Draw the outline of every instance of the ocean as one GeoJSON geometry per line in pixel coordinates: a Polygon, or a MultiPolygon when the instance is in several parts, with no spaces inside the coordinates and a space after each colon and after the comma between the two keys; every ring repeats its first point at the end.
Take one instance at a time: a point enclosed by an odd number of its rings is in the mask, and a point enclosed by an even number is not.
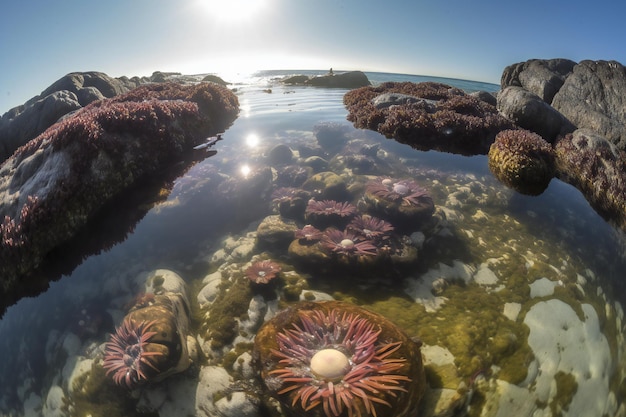
{"type": "MultiPolygon", "coordinates": [[[[194,164],[175,173],[161,186],[160,200],[141,205],[140,216],[126,214],[138,208],[120,204],[85,239],[94,250],[60,261],[49,289],[35,298],[25,298],[7,310],[0,322],[0,415],[82,415],[236,415],[233,398],[239,398],[251,415],[268,415],[263,394],[266,389],[251,358],[254,333],[262,323],[298,300],[340,300],[383,315],[421,344],[429,387],[424,397],[456,413],[477,416],[617,416],[625,413],[626,372],[623,306],[624,234],[603,220],[576,189],[554,178],[543,195],[532,197],[520,194],[499,183],[489,171],[486,157],[419,151],[373,132],[353,128],[342,100],[347,90],[281,85],[280,78],[292,74],[320,75],[326,71],[261,71],[232,85],[242,106],[239,117],[216,144],[194,164]],[[189,304],[188,338],[192,365],[166,379],[141,385],[132,393],[117,386],[101,367],[106,345],[132,306],[151,292],[145,277],[170,271],[183,280],[189,304]],[[301,229],[315,217],[302,217],[305,208],[292,196],[306,188],[306,198],[334,200],[354,206],[357,213],[377,213],[367,190],[371,183],[385,179],[426,191],[433,204],[433,214],[417,230],[399,219],[384,246],[399,256],[363,263],[345,255],[304,255],[293,248],[293,229],[301,229]],[[258,260],[269,260],[282,266],[277,285],[259,290],[245,279],[249,267],[258,260]],[[324,194],[325,182],[312,186],[311,177],[322,173],[341,184],[339,194],[324,194]],[[225,375],[218,385],[206,375],[225,375]],[[243,325],[255,317],[256,325],[243,325]]],[[[468,91],[498,91],[498,85],[457,79],[367,72],[373,85],[386,81],[442,82],[468,91]]],[[[385,415],[385,404],[377,405],[378,415],[385,415]]]]}

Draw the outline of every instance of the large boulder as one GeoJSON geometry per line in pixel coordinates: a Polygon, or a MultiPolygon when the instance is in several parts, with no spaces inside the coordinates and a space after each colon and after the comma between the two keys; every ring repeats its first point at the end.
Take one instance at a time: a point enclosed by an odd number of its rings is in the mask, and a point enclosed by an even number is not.
{"type": "Polygon", "coordinates": [[[338,73],[331,73],[324,75],[312,77],[305,75],[296,75],[288,77],[282,80],[283,84],[294,85],[305,85],[330,88],[346,88],[350,89],[372,85],[364,73],[360,71],[350,71],[352,72],[338,73]]]}
{"type": "Polygon", "coordinates": [[[47,88],[39,95],[34,97],[22,105],[14,108],[5,113],[0,120],[0,161],[5,160],[18,148],[41,133],[65,115],[100,99],[113,97],[127,92],[137,84],[114,78],[100,72],[76,72],[65,75],[47,88]]]}
{"type": "Polygon", "coordinates": [[[238,100],[230,90],[213,83],[203,83],[187,86],[171,83],[139,87],[126,94],[109,99],[94,102],[54,125],[19,149],[0,166],[0,276],[2,280],[0,288],[0,301],[3,305],[20,297],[22,292],[37,286],[24,278],[40,265],[54,248],[72,238],[108,202],[145,179],[160,173],[180,161],[208,136],[224,130],[236,117],[238,112],[238,100]]]}
{"type": "Polygon", "coordinates": [[[562,86],[566,78],[572,71],[576,63],[567,59],[552,59],[546,60],[532,59],[527,61],[514,64],[507,66],[504,70],[501,79],[501,88],[504,89],[509,86],[515,86],[522,87],[526,90],[538,96],[547,103],[551,103],[554,96],[562,86]]]}
{"type": "Polygon", "coordinates": [[[549,104],[533,93],[521,87],[513,86],[505,88],[499,92],[497,100],[497,107],[500,113],[519,126],[532,131],[540,135],[547,140],[551,142],[563,131],[567,132],[573,130],[569,121],[549,104]]]}
{"type": "Polygon", "coordinates": [[[616,61],[593,61],[585,60],[575,66],[571,75],[567,77],[562,87],[554,97],[552,105],[575,125],[579,128],[590,129],[601,135],[622,150],[626,150],[626,67],[616,61]]]}

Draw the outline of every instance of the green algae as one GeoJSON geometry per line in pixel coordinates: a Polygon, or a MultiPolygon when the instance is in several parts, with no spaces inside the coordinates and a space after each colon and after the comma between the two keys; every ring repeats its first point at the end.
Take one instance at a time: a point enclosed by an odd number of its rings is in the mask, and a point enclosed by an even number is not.
{"type": "Polygon", "coordinates": [[[203,317],[201,324],[201,329],[205,334],[207,338],[211,338],[211,349],[217,349],[222,348],[233,340],[237,334],[237,319],[244,319],[247,312],[252,293],[250,286],[249,280],[244,277],[242,273],[238,273],[229,279],[224,277],[218,287],[219,293],[215,300],[208,308],[202,309],[203,317]]]}
{"type": "Polygon", "coordinates": [[[563,416],[563,411],[568,411],[570,405],[578,389],[578,385],[574,376],[570,373],[566,373],[562,371],[558,371],[554,376],[554,380],[556,384],[556,393],[549,403],[550,408],[552,411],[552,416],[558,417],[563,416]]]}

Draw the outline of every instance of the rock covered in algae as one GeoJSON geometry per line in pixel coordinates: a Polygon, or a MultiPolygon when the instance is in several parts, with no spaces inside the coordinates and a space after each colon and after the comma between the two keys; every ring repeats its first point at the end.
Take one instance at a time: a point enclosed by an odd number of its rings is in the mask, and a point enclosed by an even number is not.
{"type": "Polygon", "coordinates": [[[524,194],[533,195],[539,195],[546,189],[555,174],[554,151],[551,145],[538,134],[525,130],[506,130],[498,133],[488,153],[488,164],[491,171],[498,179],[506,185],[524,194]]]}
{"type": "Polygon", "coordinates": [[[335,301],[300,302],[281,312],[261,327],[255,339],[254,357],[268,393],[280,402],[284,411],[289,415],[337,417],[360,415],[392,416],[397,417],[418,415],[420,401],[426,388],[425,377],[419,343],[414,341],[385,317],[351,304],[335,301]]]}
{"type": "Polygon", "coordinates": [[[106,345],[103,366],[116,384],[129,389],[134,389],[146,383],[161,381],[169,376],[186,370],[191,363],[187,343],[187,336],[190,323],[189,311],[189,302],[185,283],[176,273],[166,270],[157,270],[147,275],[146,287],[154,291],[139,294],[135,299],[132,307],[106,345]]]}

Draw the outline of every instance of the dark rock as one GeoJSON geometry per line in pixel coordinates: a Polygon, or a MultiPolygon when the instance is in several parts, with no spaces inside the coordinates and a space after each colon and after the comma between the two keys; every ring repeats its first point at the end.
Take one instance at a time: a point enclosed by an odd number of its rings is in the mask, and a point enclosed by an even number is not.
{"type": "Polygon", "coordinates": [[[42,132],[66,114],[81,108],[81,106],[75,93],[65,90],[53,92],[34,102],[30,101],[29,105],[21,107],[21,111],[5,113],[0,122],[0,161],[7,159],[15,150],[42,132]]]}
{"type": "Polygon", "coordinates": [[[360,71],[352,71],[350,72],[335,74],[329,74],[313,77],[302,75],[291,76],[282,80],[283,84],[296,85],[306,85],[319,87],[336,88],[355,88],[372,85],[371,84],[366,75],[360,71]]]}
{"type": "Polygon", "coordinates": [[[291,76],[284,79],[281,81],[285,84],[294,85],[304,85],[310,78],[309,76],[303,75],[294,75],[296,76],[291,76]]]}
{"type": "Polygon", "coordinates": [[[547,103],[551,103],[554,96],[559,90],[567,77],[572,71],[576,63],[567,59],[557,59],[543,60],[533,59],[531,60],[514,64],[505,68],[501,78],[501,88],[503,89],[509,86],[519,86],[535,94],[547,103]]]}
{"type": "Polygon", "coordinates": [[[471,93],[470,92],[470,96],[477,98],[493,106],[497,106],[497,95],[493,93],[485,91],[476,91],[471,93]]]}
{"type": "Polygon", "coordinates": [[[268,156],[268,162],[272,165],[282,165],[287,164],[291,162],[293,158],[293,151],[286,144],[280,144],[275,146],[269,151],[268,156]]]}
{"type": "Polygon", "coordinates": [[[15,108],[4,114],[0,120],[0,161],[4,160],[10,156],[16,149],[35,137],[68,113],[76,110],[98,99],[105,97],[109,98],[129,91],[129,87],[121,81],[99,72],[85,72],[83,73],[70,73],[56,81],[39,95],[30,99],[23,105],[15,108]]]}
{"type": "MultiPolygon", "coordinates": [[[[208,82],[188,87],[172,83],[144,86],[117,97],[92,103],[56,124],[20,148],[0,166],[0,274],[2,281],[0,292],[0,308],[37,287],[40,291],[43,284],[30,282],[26,277],[41,264],[56,247],[69,241],[111,200],[145,180],[176,165],[208,136],[224,130],[237,117],[238,103],[236,96],[226,88],[208,82]]],[[[46,273],[42,280],[51,279],[46,273]]]]}
{"type": "Polygon", "coordinates": [[[206,75],[202,80],[202,81],[213,82],[223,86],[230,84],[218,76],[214,75],[206,75]]]}
{"type": "Polygon", "coordinates": [[[564,130],[573,130],[570,123],[556,110],[538,96],[528,91],[521,87],[511,86],[503,89],[498,95],[498,107],[499,112],[517,125],[523,128],[537,133],[550,142],[553,142],[557,135],[564,130]]]}
{"type": "Polygon", "coordinates": [[[606,219],[615,223],[623,229],[626,229],[626,154],[599,134],[587,129],[578,129],[572,134],[565,135],[555,145],[557,177],[573,185],[579,189],[594,208],[606,219]]]}
{"type": "Polygon", "coordinates": [[[425,99],[409,95],[397,93],[384,93],[377,96],[372,100],[372,104],[377,108],[380,109],[396,105],[409,104],[422,102],[425,105],[426,109],[434,111],[437,102],[434,100],[425,99]]]}
{"type": "Polygon", "coordinates": [[[339,74],[330,74],[322,76],[314,77],[305,82],[306,85],[321,87],[340,88],[357,88],[371,85],[371,84],[366,75],[360,71],[353,71],[339,74]]]}
{"type": "Polygon", "coordinates": [[[579,128],[590,129],[603,136],[622,150],[626,150],[626,68],[620,63],[613,61],[587,61],[582,62],[575,66],[572,74],[568,77],[560,90],[554,97],[553,106],[579,128]]]}

